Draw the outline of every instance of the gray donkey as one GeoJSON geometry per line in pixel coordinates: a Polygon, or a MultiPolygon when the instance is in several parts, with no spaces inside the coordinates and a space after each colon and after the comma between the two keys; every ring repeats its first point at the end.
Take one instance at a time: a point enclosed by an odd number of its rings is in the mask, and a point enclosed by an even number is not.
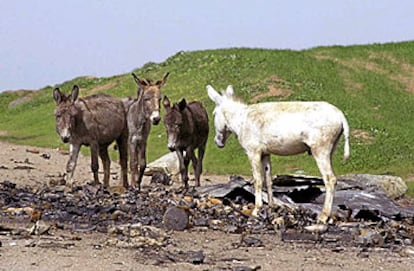
{"type": "Polygon", "coordinates": [[[64,95],[57,87],[53,92],[53,96],[57,106],[54,113],[56,120],[56,130],[64,143],[69,143],[70,155],[67,165],[65,179],[71,188],[73,184],[73,176],[77,161],[79,151],[82,145],[90,146],[91,150],[91,169],[93,173],[95,184],[99,184],[98,171],[99,167],[98,158],[98,153],[101,158],[104,169],[104,178],[103,183],[105,188],[109,186],[110,166],[110,159],[108,153],[108,147],[115,139],[118,147],[120,158],[121,172],[123,185],[128,184],[127,175],[128,147],[127,148],[128,132],[124,106],[122,100],[103,94],[91,96],[83,98],[78,98],[79,88],[75,84],[70,95],[64,95]]]}
{"type": "Polygon", "coordinates": [[[146,152],[147,140],[150,132],[151,124],[157,125],[161,121],[160,112],[161,88],[166,82],[169,73],[165,73],[164,78],[153,83],[151,79],[140,79],[133,73],[132,75],[138,87],[137,95],[137,99],[124,99],[124,103],[127,110],[127,123],[129,132],[129,136],[128,140],[130,156],[131,184],[135,188],[140,189],[143,175],[146,167],[146,152]]]}
{"type": "Polygon", "coordinates": [[[209,122],[207,112],[201,102],[195,101],[188,103],[183,99],[179,102],[171,106],[170,101],[166,95],[163,100],[163,105],[166,112],[164,119],[164,124],[166,128],[168,139],[168,148],[172,151],[176,151],[179,160],[181,177],[185,188],[188,188],[188,168],[189,162],[191,159],[195,177],[195,185],[200,187],[200,176],[202,172],[202,164],[209,132],[209,122]],[[198,156],[197,158],[194,151],[198,148],[198,156]]]}

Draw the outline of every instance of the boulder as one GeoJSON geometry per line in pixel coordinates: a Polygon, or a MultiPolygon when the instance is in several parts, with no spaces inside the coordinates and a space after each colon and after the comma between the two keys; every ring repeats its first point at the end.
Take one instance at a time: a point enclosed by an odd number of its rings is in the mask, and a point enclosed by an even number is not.
{"type": "Polygon", "coordinates": [[[388,175],[382,175],[360,174],[349,174],[338,177],[338,183],[343,182],[350,185],[355,185],[359,186],[364,190],[368,190],[373,191],[380,190],[384,192],[388,197],[392,199],[396,199],[400,198],[408,191],[408,187],[401,177],[388,175]]]}
{"type": "Polygon", "coordinates": [[[157,173],[167,174],[169,176],[174,179],[177,177],[180,171],[179,168],[179,161],[176,152],[170,152],[155,160],[149,163],[146,168],[144,172],[145,175],[150,176],[151,176],[157,173]]]}

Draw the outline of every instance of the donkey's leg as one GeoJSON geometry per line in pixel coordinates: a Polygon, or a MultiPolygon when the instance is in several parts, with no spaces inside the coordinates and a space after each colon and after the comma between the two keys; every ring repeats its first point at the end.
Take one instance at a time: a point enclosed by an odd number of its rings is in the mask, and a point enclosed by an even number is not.
{"type": "Polygon", "coordinates": [[[104,144],[106,145],[100,145],[99,148],[99,155],[101,159],[103,165],[104,171],[104,176],[103,183],[104,187],[109,187],[110,169],[110,164],[111,162],[108,153],[108,145],[104,144]]]}
{"type": "Polygon", "coordinates": [[[74,182],[73,177],[77,162],[78,156],[81,146],[82,145],[74,144],[70,144],[69,147],[70,156],[66,167],[66,174],[65,178],[66,184],[67,185],[71,188],[72,188],[74,182]]]}
{"type": "Polygon", "coordinates": [[[202,171],[202,167],[203,159],[205,151],[205,146],[203,146],[198,149],[198,158],[196,159],[197,161],[197,165],[195,169],[195,174],[196,186],[200,186],[200,178],[202,171]]]}
{"type": "Polygon", "coordinates": [[[263,167],[261,161],[261,154],[259,153],[249,153],[248,155],[251,165],[254,182],[255,194],[255,207],[252,213],[252,216],[258,216],[259,209],[262,207],[263,203],[262,198],[263,174],[263,167]]]}
{"type": "Polygon", "coordinates": [[[337,180],[332,168],[332,164],[331,151],[329,150],[320,150],[322,151],[312,149],[312,153],[316,161],[318,167],[322,176],[325,185],[326,193],[323,208],[318,220],[323,223],[326,223],[331,214],[335,189],[336,184],[337,180]]]}
{"type": "Polygon", "coordinates": [[[195,156],[194,151],[192,148],[191,150],[187,151],[184,154],[183,152],[184,164],[184,171],[185,179],[188,187],[188,182],[189,178],[188,173],[188,169],[190,161],[190,160],[194,159],[195,156]]]}
{"type": "Polygon", "coordinates": [[[292,208],[294,207],[292,204],[286,203],[275,197],[273,197],[272,183],[271,166],[270,155],[263,155],[262,158],[262,164],[265,177],[264,180],[266,184],[267,191],[268,197],[268,204],[271,208],[276,206],[292,208]]]}
{"type": "Polygon", "coordinates": [[[141,184],[146,166],[146,144],[145,142],[143,143],[138,143],[139,148],[138,151],[139,162],[138,181],[138,187],[139,191],[141,188],[141,184]]]}
{"type": "Polygon", "coordinates": [[[185,188],[188,188],[188,176],[186,176],[185,171],[186,171],[185,160],[184,156],[182,151],[178,150],[176,150],[176,153],[179,160],[180,173],[182,182],[183,182],[185,188]]]}
{"type": "MultiPolygon", "coordinates": [[[[131,180],[131,185],[132,187],[136,187],[138,182],[138,168],[137,147],[137,143],[136,141],[131,139],[131,136],[128,141],[129,147],[130,162],[131,180]]],[[[128,187],[128,183],[124,183],[124,187],[126,188],[128,187]]]]}
{"type": "MultiPolygon", "coordinates": [[[[186,150],[186,155],[189,162],[191,160],[192,165],[195,178],[195,185],[198,186],[199,186],[199,175],[197,171],[198,165],[198,160],[195,154],[195,150],[191,147],[186,150]]],[[[189,163],[186,167],[186,172],[188,177],[188,171],[189,163]]]]}
{"type": "Polygon", "coordinates": [[[117,139],[117,142],[119,154],[119,161],[121,168],[121,177],[122,181],[121,185],[124,187],[128,187],[128,171],[127,167],[128,157],[128,144],[127,137],[125,136],[121,136],[121,138],[117,139]]]}
{"type": "Polygon", "coordinates": [[[264,173],[264,180],[267,187],[268,200],[268,204],[270,207],[274,207],[273,198],[272,182],[271,169],[270,155],[267,154],[262,156],[262,162],[264,173]]]}
{"type": "Polygon", "coordinates": [[[91,151],[91,169],[93,173],[94,179],[94,184],[96,185],[100,183],[99,180],[98,172],[99,168],[99,163],[98,159],[99,147],[97,143],[94,143],[90,145],[91,151]]]}

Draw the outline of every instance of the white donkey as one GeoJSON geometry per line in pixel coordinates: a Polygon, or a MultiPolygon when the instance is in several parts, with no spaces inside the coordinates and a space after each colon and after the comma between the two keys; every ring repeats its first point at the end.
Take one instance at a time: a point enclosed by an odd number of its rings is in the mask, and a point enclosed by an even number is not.
{"type": "Polygon", "coordinates": [[[270,102],[248,105],[234,97],[233,87],[229,85],[221,96],[212,86],[207,86],[208,95],[216,104],[214,111],[214,122],[216,134],[214,139],[217,146],[221,148],[225,146],[226,140],[231,133],[235,134],[248,157],[252,168],[255,190],[255,208],[252,214],[256,217],[259,209],[262,205],[262,192],[263,180],[267,184],[267,188],[270,206],[273,206],[272,178],[271,173],[270,154],[285,156],[308,152],[313,155],[323,179],[326,190],[326,194],[322,212],[318,218],[320,222],[326,223],[331,214],[336,181],[332,166],[332,156],[342,132],[345,138],[344,155],[345,160],[349,158],[349,126],[343,113],[337,107],[325,102],[270,102]]]}

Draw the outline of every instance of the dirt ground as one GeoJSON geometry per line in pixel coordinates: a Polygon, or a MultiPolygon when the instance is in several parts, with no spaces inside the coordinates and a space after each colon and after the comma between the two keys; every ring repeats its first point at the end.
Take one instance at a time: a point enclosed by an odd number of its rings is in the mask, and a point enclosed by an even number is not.
{"type": "MultiPolygon", "coordinates": [[[[366,249],[354,247],[326,248],[319,244],[301,243],[285,243],[275,234],[252,235],[264,244],[259,247],[239,247],[241,234],[230,234],[196,227],[181,232],[169,232],[171,243],[175,250],[187,251],[202,251],[205,257],[203,263],[197,264],[186,262],[158,261],[156,257],[168,257],[161,251],[145,252],[141,249],[123,248],[106,245],[107,235],[99,232],[73,232],[56,228],[48,235],[21,237],[0,235],[0,271],[26,270],[180,270],[321,270],[414,270],[414,256],[405,254],[387,249],[377,248],[366,249]]],[[[68,156],[64,151],[49,149],[13,145],[0,141],[0,182],[8,180],[20,186],[40,186],[46,183],[60,179],[64,171],[68,156]]],[[[79,182],[91,181],[90,162],[89,157],[80,156],[74,178],[79,182]]],[[[204,176],[201,183],[224,181],[228,181],[228,176],[204,176]]],[[[118,185],[119,168],[113,161],[111,185],[118,185]]],[[[30,226],[30,221],[21,221],[19,226],[30,226]]],[[[8,224],[0,220],[0,226],[17,226],[8,224]]],[[[145,178],[144,185],[149,185],[149,179],[145,178]]]]}

